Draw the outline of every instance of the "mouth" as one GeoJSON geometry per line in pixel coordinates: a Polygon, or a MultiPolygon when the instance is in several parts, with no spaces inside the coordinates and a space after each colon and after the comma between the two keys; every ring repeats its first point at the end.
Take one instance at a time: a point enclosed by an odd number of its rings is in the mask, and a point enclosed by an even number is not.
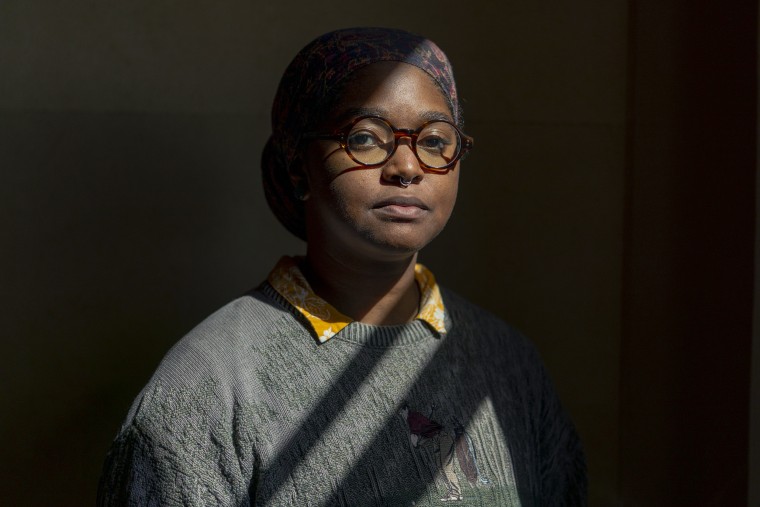
{"type": "Polygon", "coordinates": [[[424,202],[417,198],[411,197],[398,196],[383,200],[375,204],[373,208],[380,216],[388,220],[395,221],[411,221],[419,218],[428,213],[431,209],[424,202]]]}

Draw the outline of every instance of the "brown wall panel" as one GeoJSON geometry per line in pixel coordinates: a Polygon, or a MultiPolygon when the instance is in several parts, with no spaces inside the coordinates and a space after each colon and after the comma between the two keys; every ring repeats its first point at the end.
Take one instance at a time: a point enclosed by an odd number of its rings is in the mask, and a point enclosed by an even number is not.
{"type": "Polygon", "coordinates": [[[621,500],[623,505],[670,506],[707,506],[746,505],[748,416],[753,286],[756,124],[757,5],[753,1],[711,5],[706,2],[632,2],[631,21],[631,73],[623,316],[623,339],[621,351],[621,500]]]}

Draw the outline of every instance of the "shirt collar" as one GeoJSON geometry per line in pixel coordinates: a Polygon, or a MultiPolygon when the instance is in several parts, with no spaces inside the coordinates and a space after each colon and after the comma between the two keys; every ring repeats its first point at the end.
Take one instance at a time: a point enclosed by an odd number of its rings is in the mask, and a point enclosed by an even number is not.
{"type": "MultiPolygon", "coordinates": [[[[319,342],[324,343],[354,321],[340,312],[327,302],[314,293],[298,266],[299,258],[283,256],[268,276],[268,283],[303,316],[310,324],[319,342]]],[[[421,295],[419,312],[415,318],[426,323],[439,334],[446,334],[445,319],[445,310],[439,288],[433,275],[426,267],[418,263],[415,267],[415,279],[418,285],[421,295]]]]}

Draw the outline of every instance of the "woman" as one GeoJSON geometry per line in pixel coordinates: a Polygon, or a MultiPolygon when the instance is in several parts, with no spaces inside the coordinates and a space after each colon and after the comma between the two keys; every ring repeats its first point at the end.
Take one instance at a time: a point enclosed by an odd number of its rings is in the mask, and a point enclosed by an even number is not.
{"type": "Polygon", "coordinates": [[[286,70],[273,105],[272,133],[263,155],[264,186],[270,206],[286,228],[308,242],[305,258],[283,258],[261,286],[210,316],[172,349],[135,402],[109,454],[99,490],[99,505],[436,505],[441,504],[551,506],[584,504],[586,483],[583,456],[575,431],[563,412],[533,346],[502,321],[437,285],[433,274],[416,262],[418,252],[443,230],[456,200],[461,158],[474,143],[461,130],[462,120],[452,70],[445,55],[432,41],[398,30],[363,28],[331,32],[306,45],[286,70]]]}

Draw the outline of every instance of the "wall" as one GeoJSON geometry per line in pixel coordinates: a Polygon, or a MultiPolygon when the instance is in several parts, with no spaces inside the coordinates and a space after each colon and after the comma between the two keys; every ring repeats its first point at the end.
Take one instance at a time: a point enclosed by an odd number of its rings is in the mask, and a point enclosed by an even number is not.
{"type": "Polygon", "coordinates": [[[629,18],[631,27],[628,156],[624,270],[623,339],[621,348],[620,435],[620,504],[652,507],[684,505],[717,506],[747,505],[748,474],[747,464],[754,257],[757,101],[757,1],[722,3],[674,1],[670,2],[633,2],[629,18]]]}
{"type": "MultiPolygon", "coordinates": [[[[750,403],[749,467],[747,476],[749,485],[748,500],[748,506],[760,504],[760,482],[754,479],[760,476],[760,297],[757,296],[760,291],[760,205],[756,198],[755,208],[754,296],[751,368],[750,403]]],[[[760,195],[760,163],[760,110],[760,103],[757,104],[756,113],[758,121],[756,125],[757,143],[755,190],[755,196],[760,195]]],[[[757,62],[756,75],[760,75],[760,62],[757,62]]],[[[760,96],[760,81],[756,93],[760,96]]],[[[760,25],[760,11],[757,23],[760,25]]],[[[760,54],[760,45],[757,50],[760,54]]]]}

